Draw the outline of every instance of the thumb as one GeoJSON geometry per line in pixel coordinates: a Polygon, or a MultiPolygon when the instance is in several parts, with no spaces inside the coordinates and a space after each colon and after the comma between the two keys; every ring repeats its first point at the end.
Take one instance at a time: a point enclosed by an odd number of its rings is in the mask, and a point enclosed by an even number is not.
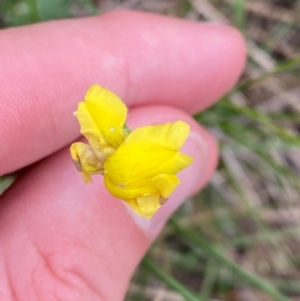
{"type": "Polygon", "coordinates": [[[194,163],[180,173],[181,184],[167,202],[151,220],[144,220],[128,209],[124,202],[115,199],[106,191],[101,176],[94,177],[94,183],[88,185],[83,183],[71,162],[67,148],[31,168],[3,197],[0,213],[0,278],[7,280],[0,283],[0,292],[4,292],[13,299],[21,299],[26,295],[28,300],[51,300],[52,296],[60,300],[123,300],[129,280],[135,268],[151,243],[159,233],[168,218],[184,200],[209,180],[216,164],[217,152],[214,139],[190,117],[181,111],[172,108],[160,106],[150,106],[130,110],[129,125],[132,129],[137,126],[181,120],[190,124],[191,132],[181,152],[195,157],[194,163]]]}

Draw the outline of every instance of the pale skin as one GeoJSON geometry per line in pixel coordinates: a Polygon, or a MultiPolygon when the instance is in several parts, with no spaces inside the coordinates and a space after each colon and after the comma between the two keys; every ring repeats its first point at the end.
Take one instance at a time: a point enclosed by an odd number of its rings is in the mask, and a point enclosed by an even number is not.
{"type": "MultiPolygon", "coordinates": [[[[148,14],[128,12],[116,12],[100,17],[54,22],[0,31],[0,142],[0,175],[15,171],[32,163],[37,162],[22,173],[16,183],[0,199],[0,300],[61,300],[118,301],[124,298],[132,273],[150,245],[159,233],[167,219],[185,197],[190,196],[206,184],[212,175],[217,161],[217,148],[214,138],[189,116],[208,107],[235,84],[243,69],[245,61],[245,45],[239,33],[234,29],[220,25],[198,24],[148,14]],[[128,124],[132,128],[141,125],[181,120],[189,123],[194,134],[202,139],[206,146],[208,154],[201,178],[197,178],[197,170],[192,166],[187,169],[188,178],[198,179],[193,185],[183,179],[174,197],[170,198],[148,225],[141,226],[123,204],[110,196],[103,186],[101,175],[96,176],[93,184],[84,184],[69,156],[69,145],[79,137],[79,125],[72,114],[90,85],[96,83],[112,90],[126,102],[130,109],[128,124]]],[[[199,154],[195,152],[195,161],[200,162],[199,154]]]]}

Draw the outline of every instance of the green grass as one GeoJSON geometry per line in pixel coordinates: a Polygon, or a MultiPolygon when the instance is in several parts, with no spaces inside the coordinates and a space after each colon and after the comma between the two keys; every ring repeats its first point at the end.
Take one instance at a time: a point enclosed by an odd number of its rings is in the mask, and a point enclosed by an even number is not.
{"type": "MultiPolygon", "coordinates": [[[[199,194],[184,204],[173,217],[139,266],[130,286],[126,300],[155,300],[156,295],[164,293],[163,300],[210,300],[214,299],[243,301],[243,293],[250,293],[253,300],[292,300],[300,296],[300,261],[299,186],[300,161],[299,114],[299,95],[294,90],[299,84],[300,67],[299,24],[288,20],[272,19],[271,12],[275,5],[270,2],[263,2],[271,8],[265,12],[253,12],[247,5],[252,1],[236,0],[215,0],[206,2],[209,8],[201,15],[190,1],[180,1],[167,9],[160,0],[161,12],[182,17],[194,15],[200,19],[218,21],[218,14],[224,17],[241,29],[250,44],[257,48],[249,48],[249,59],[243,77],[233,90],[225,96],[213,107],[195,116],[196,120],[207,127],[218,138],[220,146],[220,161],[218,169],[210,184],[199,194]]],[[[66,17],[76,17],[76,7],[85,14],[96,14],[99,10],[93,1],[81,0],[73,1],[15,0],[0,2],[0,16],[3,27],[13,26],[66,17]]],[[[289,4],[284,0],[276,2],[276,9],[300,14],[299,3],[289,4]]],[[[13,177],[3,177],[0,181],[0,195],[13,181],[13,177]]]]}

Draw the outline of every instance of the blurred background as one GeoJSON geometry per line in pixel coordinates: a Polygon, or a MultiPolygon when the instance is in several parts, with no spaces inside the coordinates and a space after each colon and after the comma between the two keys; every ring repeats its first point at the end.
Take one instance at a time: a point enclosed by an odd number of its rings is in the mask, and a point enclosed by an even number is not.
{"type": "MultiPolygon", "coordinates": [[[[148,11],[191,20],[221,22],[234,25],[243,33],[248,45],[248,62],[242,78],[235,88],[210,109],[194,117],[218,138],[220,146],[220,161],[218,169],[210,183],[202,192],[186,202],[172,218],[139,266],[133,278],[125,301],[149,300],[154,301],[201,301],[214,300],[243,301],[300,300],[300,135],[300,0],[144,0],[105,0],[101,1],[83,0],[0,0],[0,27],[3,28],[62,18],[72,18],[103,13],[120,8],[148,11]]],[[[13,182],[15,175],[0,178],[0,195],[13,182]]]]}

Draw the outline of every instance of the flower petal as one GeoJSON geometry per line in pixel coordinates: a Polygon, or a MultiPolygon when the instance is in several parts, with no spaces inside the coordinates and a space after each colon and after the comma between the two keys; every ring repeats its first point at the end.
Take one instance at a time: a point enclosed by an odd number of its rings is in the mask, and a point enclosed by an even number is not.
{"type": "Polygon", "coordinates": [[[159,192],[157,188],[154,183],[154,179],[142,179],[141,181],[133,183],[130,185],[125,185],[121,183],[119,183],[113,182],[106,172],[104,175],[104,182],[106,187],[111,194],[118,198],[125,200],[134,199],[138,197],[139,196],[146,194],[159,194],[159,192]]]}
{"type": "Polygon", "coordinates": [[[81,125],[81,133],[88,139],[91,146],[95,152],[96,155],[99,150],[99,145],[103,148],[107,147],[118,148],[123,142],[126,136],[126,133],[123,127],[127,116],[127,109],[125,105],[118,96],[113,93],[112,92],[97,85],[93,85],[88,91],[85,97],[85,101],[79,103],[77,112],[75,113],[81,125]]]}
{"type": "Polygon", "coordinates": [[[142,216],[139,209],[139,206],[136,199],[132,199],[124,201],[139,215],[142,216]]]}
{"type": "Polygon", "coordinates": [[[178,185],[179,185],[180,181],[177,176],[173,175],[166,175],[168,174],[159,175],[151,179],[142,179],[141,181],[133,183],[127,186],[121,183],[116,183],[112,181],[110,177],[106,173],[104,176],[104,180],[106,187],[110,192],[113,195],[118,198],[125,200],[134,199],[139,196],[152,194],[156,194],[168,199],[178,185]]]}
{"type": "Polygon", "coordinates": [[[160,195],[167,199],[167,198],[171,197],[170,196],[178,185],[180,184],[180,181],[178,177],[174,175],[163,174],[158,176],[154,179],[154,183],[160,193],[160,195]]]}
{"type": "Polygon", "coordinates": [[[108,157],[104,164],[104,168],[113,182],[128,186],[133,183],[139,182],[144,179],[149,179],[157,176],[161,174],[175,174],[190,164],[194,159],[177,151],[183,144],[189,132],[189,126],[180,120],[178,122],[161,125],[143,127],[132,131],[117,151],[108,157]]]}
{"type": "Polygon", "coordinates": [[[156,212],[161,206],[160,201],[160,197],[157,195],[144,195],[146,196],[142,196],[135,199],[126,200],[125,202],[139,215],[147,219],[150,219],[156,212]]]}
{"type": "Polygon", "coordinates": [[[159,201],[159,196],[157,195],[144,195],[146,196],[137,197],[137,201],[139,208],[140,215],[147,219],[150,219],[161,206],[160,202],[159,201]]]}
{"type": "Polygon", "coordinates": [[[131,134],[127,137],[126,141],[130,146],[134,145],[143,149],[154,149],[159,150],[164,149],[173,150],[177,150],[181,148],[187,137],[189,133],[190,129],[189,125],[181,120],[176,122],[157,125],[151,126],[147,126],[138,128],[131,132],[131,134]]]}
{"type": "Polygon", "coordinates": [[[183,144],[189,132],[189,126],[183,122],[178,122],[161,125],[139,128],[130,133],[122,145],[112,154],[108,157],[104,163],[104,179],[106,187],[111,194],[127,202],[132,209],[140,215],[146,218],[151,218],[161,205],[168,199],[180,182],[178,178],[175,174],[190,164],[194,159],[181,153],[178,150],[183,144]]]}

